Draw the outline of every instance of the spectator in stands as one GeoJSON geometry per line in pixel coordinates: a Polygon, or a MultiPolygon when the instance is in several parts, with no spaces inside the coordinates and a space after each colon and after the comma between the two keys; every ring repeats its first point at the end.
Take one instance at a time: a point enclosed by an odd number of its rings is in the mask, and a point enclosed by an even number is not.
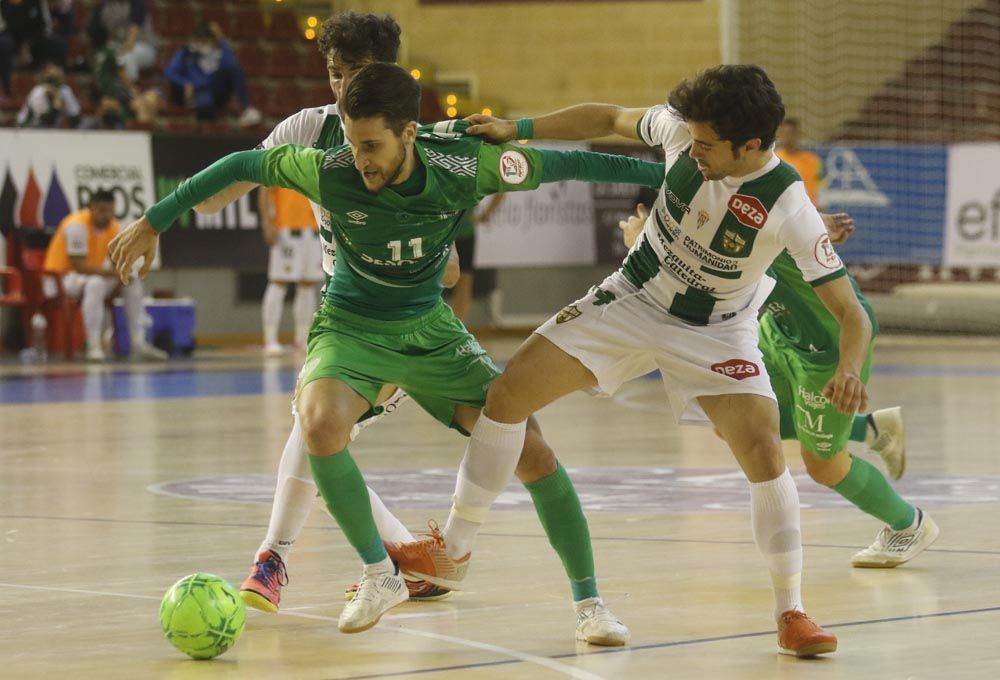
{"type": "Polygon", "coordinates": [[[73,92],[65,80],[63,70],[55,65],[47,65],[40,75],[39,82],[30,92],[16,119],[19,127],[48,128],[77,127],[80,122],[81,108],[73,92]]]}
{"type": "Polygon", "coordinates": [[[126,128],[126,117],[118,100],[113,97],[101,97],[94,115],[84,117],[80,125],[80,129],[93,130],[121,130],[126,128]]]}
{"type": "Polygon", "coordinates": [[[139,77],[140,71],[154,66],[156,58],[156,36],[153,30],[146,0],[101,0],[93,12],[88,30],[92,44],[107,44],[116,50],[124,70],[125,78],[129,83],[134,83],[139,77]]]}
{"type": "Polygon", "coordinates": [[[74,0],[49,0],[49,9],[52,21],[53,33],[57,35],[67,43],[73,36],[75,32],[75,21],[76,17],[75,13],[74,0]]]}
{"type": "MultiPolygon", "coordinates": [[[[87,359],[93,361],[105,360],[105,355],[102,346],[105,300],[121,286],[118,275],[110,265],[108,245],[121,227],[114,215],[115,200],[112,191],[100,190],[93,194],[87,208],[73,213],[64,218],[48,247],[44,264],[46,273],[60,278],[64,295],[81,299],[87,342],[87,359]]],[[[148,344],[145,339],[143,295],[142,282],[134,275],[129,284],[122,288],[132,354],[137,357],[162,360],[166,358],[166,353],[148,344]]],[[[46,279],[45,291],[46,297],[55,297],[58,291],[50,279],[46,279]]]]}
{"type": "MultiPolygon", "coordinates": [[[[107,40],[107,36],[98,31],[92,37],[91,47],[93,54],[95,87],[102,100],[112,98],[118,101],[118,109],[122,116],[122,125],[128,119],[133,118],[143,125],[153,121],[159,106],[159,93],[154,89],[140,91],[138,85],[124,78],[124,64],[117,51],[107,40]]],[[[108,109],[109,105],[103,102],[104,109],[108,109]]]]}
{"type": "Polygon", "coordinates": [[[801,127],[798,119],[788,116],[779,127],[777,134],[777,148],[776,153],[779,158],[795,168],[803,180],[807,194],[816,207],[820,207],[818,194],[821,182],[822,168],[822,160],[818,155],[801,148],[801,127]]]}
{"type": "Polygon", "coordinates": [[[235,96],[242,112],[238,122],[242,126],[251,126],[260,123],[262,117],[259,111],[250,105],[245,74],[228,42],[217,24],[211,22],[198,26],[188,44],[176,51],[164,73],[171,86],[171,101],[194,108],[198,121],[214,120],[226,105],[231,96],[235,96]]]}
{"type": "Polygon", "coordinates": [[[0,95],[10,99],[12,95],[10,80],[13,67],[18,63],[25,66],[40,66],[47,63],[64,64],[66,55],[66,42],[52,33],[52,24],[46,0],[0,0],[0,95]]]}

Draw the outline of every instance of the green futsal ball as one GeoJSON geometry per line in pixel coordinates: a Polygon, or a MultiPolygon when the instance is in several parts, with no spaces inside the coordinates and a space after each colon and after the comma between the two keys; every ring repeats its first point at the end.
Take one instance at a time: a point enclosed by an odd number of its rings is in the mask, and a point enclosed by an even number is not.
{"type": "Polygon", "coordinates": [[[236,589],[224,579],[209,573],[196,573],[180,579],[165,594],[161,602],[159,613],[161,627],[167,640],[180,651],[196,659],[210,659],[221,655],[236,643],[243,631],[246,617],[245,606],[236,589]]]}

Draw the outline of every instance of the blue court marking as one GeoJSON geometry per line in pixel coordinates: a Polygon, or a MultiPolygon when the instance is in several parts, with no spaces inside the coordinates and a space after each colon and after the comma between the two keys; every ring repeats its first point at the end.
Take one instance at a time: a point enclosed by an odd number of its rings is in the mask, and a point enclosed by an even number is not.
{"type": "Polygon", "coordinates": [[[297,371],[289,368],[267,373],[256,370],[210,371],[186,369],[158,372],[135,372],[129,371],[91,372],[67,375],[9,376],[0,379],[0,404],[27,404],[69,402],[94,402],[118,400],[161,399],[289,393],[294,389],[297,371]]]}
{"type": "MultiPolygon", "coordinates": [[[[0,378],[0,405],[151,399],[162,399],[290,393],[295,385],[297,369],[288,368],[265,372],[258,369],[207,371],[185,367],[174,370],[139,372],[128,370],[82,372],[66,375],[7,376],[0,378]]],[[[1000,378],[1000,366],[928,366],[897,364],[881,364],[873,367],[873,374],[888,376],[929,377],[952,376],[974,378],[1000,378]]],[[[642,377],[646,379],[659,378],[659,372],[655,371],[642,377]]]]}

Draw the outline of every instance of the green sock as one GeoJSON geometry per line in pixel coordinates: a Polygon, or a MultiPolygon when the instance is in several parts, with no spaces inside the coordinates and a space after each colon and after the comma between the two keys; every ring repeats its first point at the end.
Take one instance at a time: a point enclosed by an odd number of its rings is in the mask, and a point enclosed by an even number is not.
{"type": "Polygon", "coordinates": [[[367,488],[360,472],[348,450],[344,449],[336,454],[322,457],[309,455],[309,460],[315,482],[329,510],[350,543],[356,550],[366,565],[386,560],[387,554],[374,522],[367,488]]]}
{"type": "Polygon", "coordinates": [[[557,463],[557,468],[554,473],[537,481],[524,484],[531,496],[537,513],[551,545],[559,556],[569,578],[574,601],[598,596],[597,583],[588,524],[573,484],[562,465],[557,463]]]}
{"type": "Polygon", "coordinates": [[[879,470],[861,458],[852,456],[852,465],[846,477],[832,488],[863,511],[881,520],[895,530],[905,529],[911,525],[915,517],[916,509],[901,498],[889,484],[879,470]]]}
{"type": "Polygon", "coordinates": [[[861,442],[865,441],[869,425],[868,416],[859,414],[854,416],[850,437],[850,441],[861,442]]]}

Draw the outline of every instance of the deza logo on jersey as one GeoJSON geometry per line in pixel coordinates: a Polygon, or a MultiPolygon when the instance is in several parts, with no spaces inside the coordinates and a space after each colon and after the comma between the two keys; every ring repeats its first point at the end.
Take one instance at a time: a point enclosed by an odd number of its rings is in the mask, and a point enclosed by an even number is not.
{"type": "Polygon", "coordinates": [[[768,215],[767,211],[759,199],[751,196],[740,194],[733,194],[729,200],[728,204],[728,208],[740,223],[748,227],[755,229],[760,229],[763,227],[768,215]]]}
{"type": "Polygon", "coordinates": [[[760,375],[760,370],[758,366],[750,361],[739,359],[733,359],[711,365],[711,370],[717,373],[739,380],[760,375]]]}

